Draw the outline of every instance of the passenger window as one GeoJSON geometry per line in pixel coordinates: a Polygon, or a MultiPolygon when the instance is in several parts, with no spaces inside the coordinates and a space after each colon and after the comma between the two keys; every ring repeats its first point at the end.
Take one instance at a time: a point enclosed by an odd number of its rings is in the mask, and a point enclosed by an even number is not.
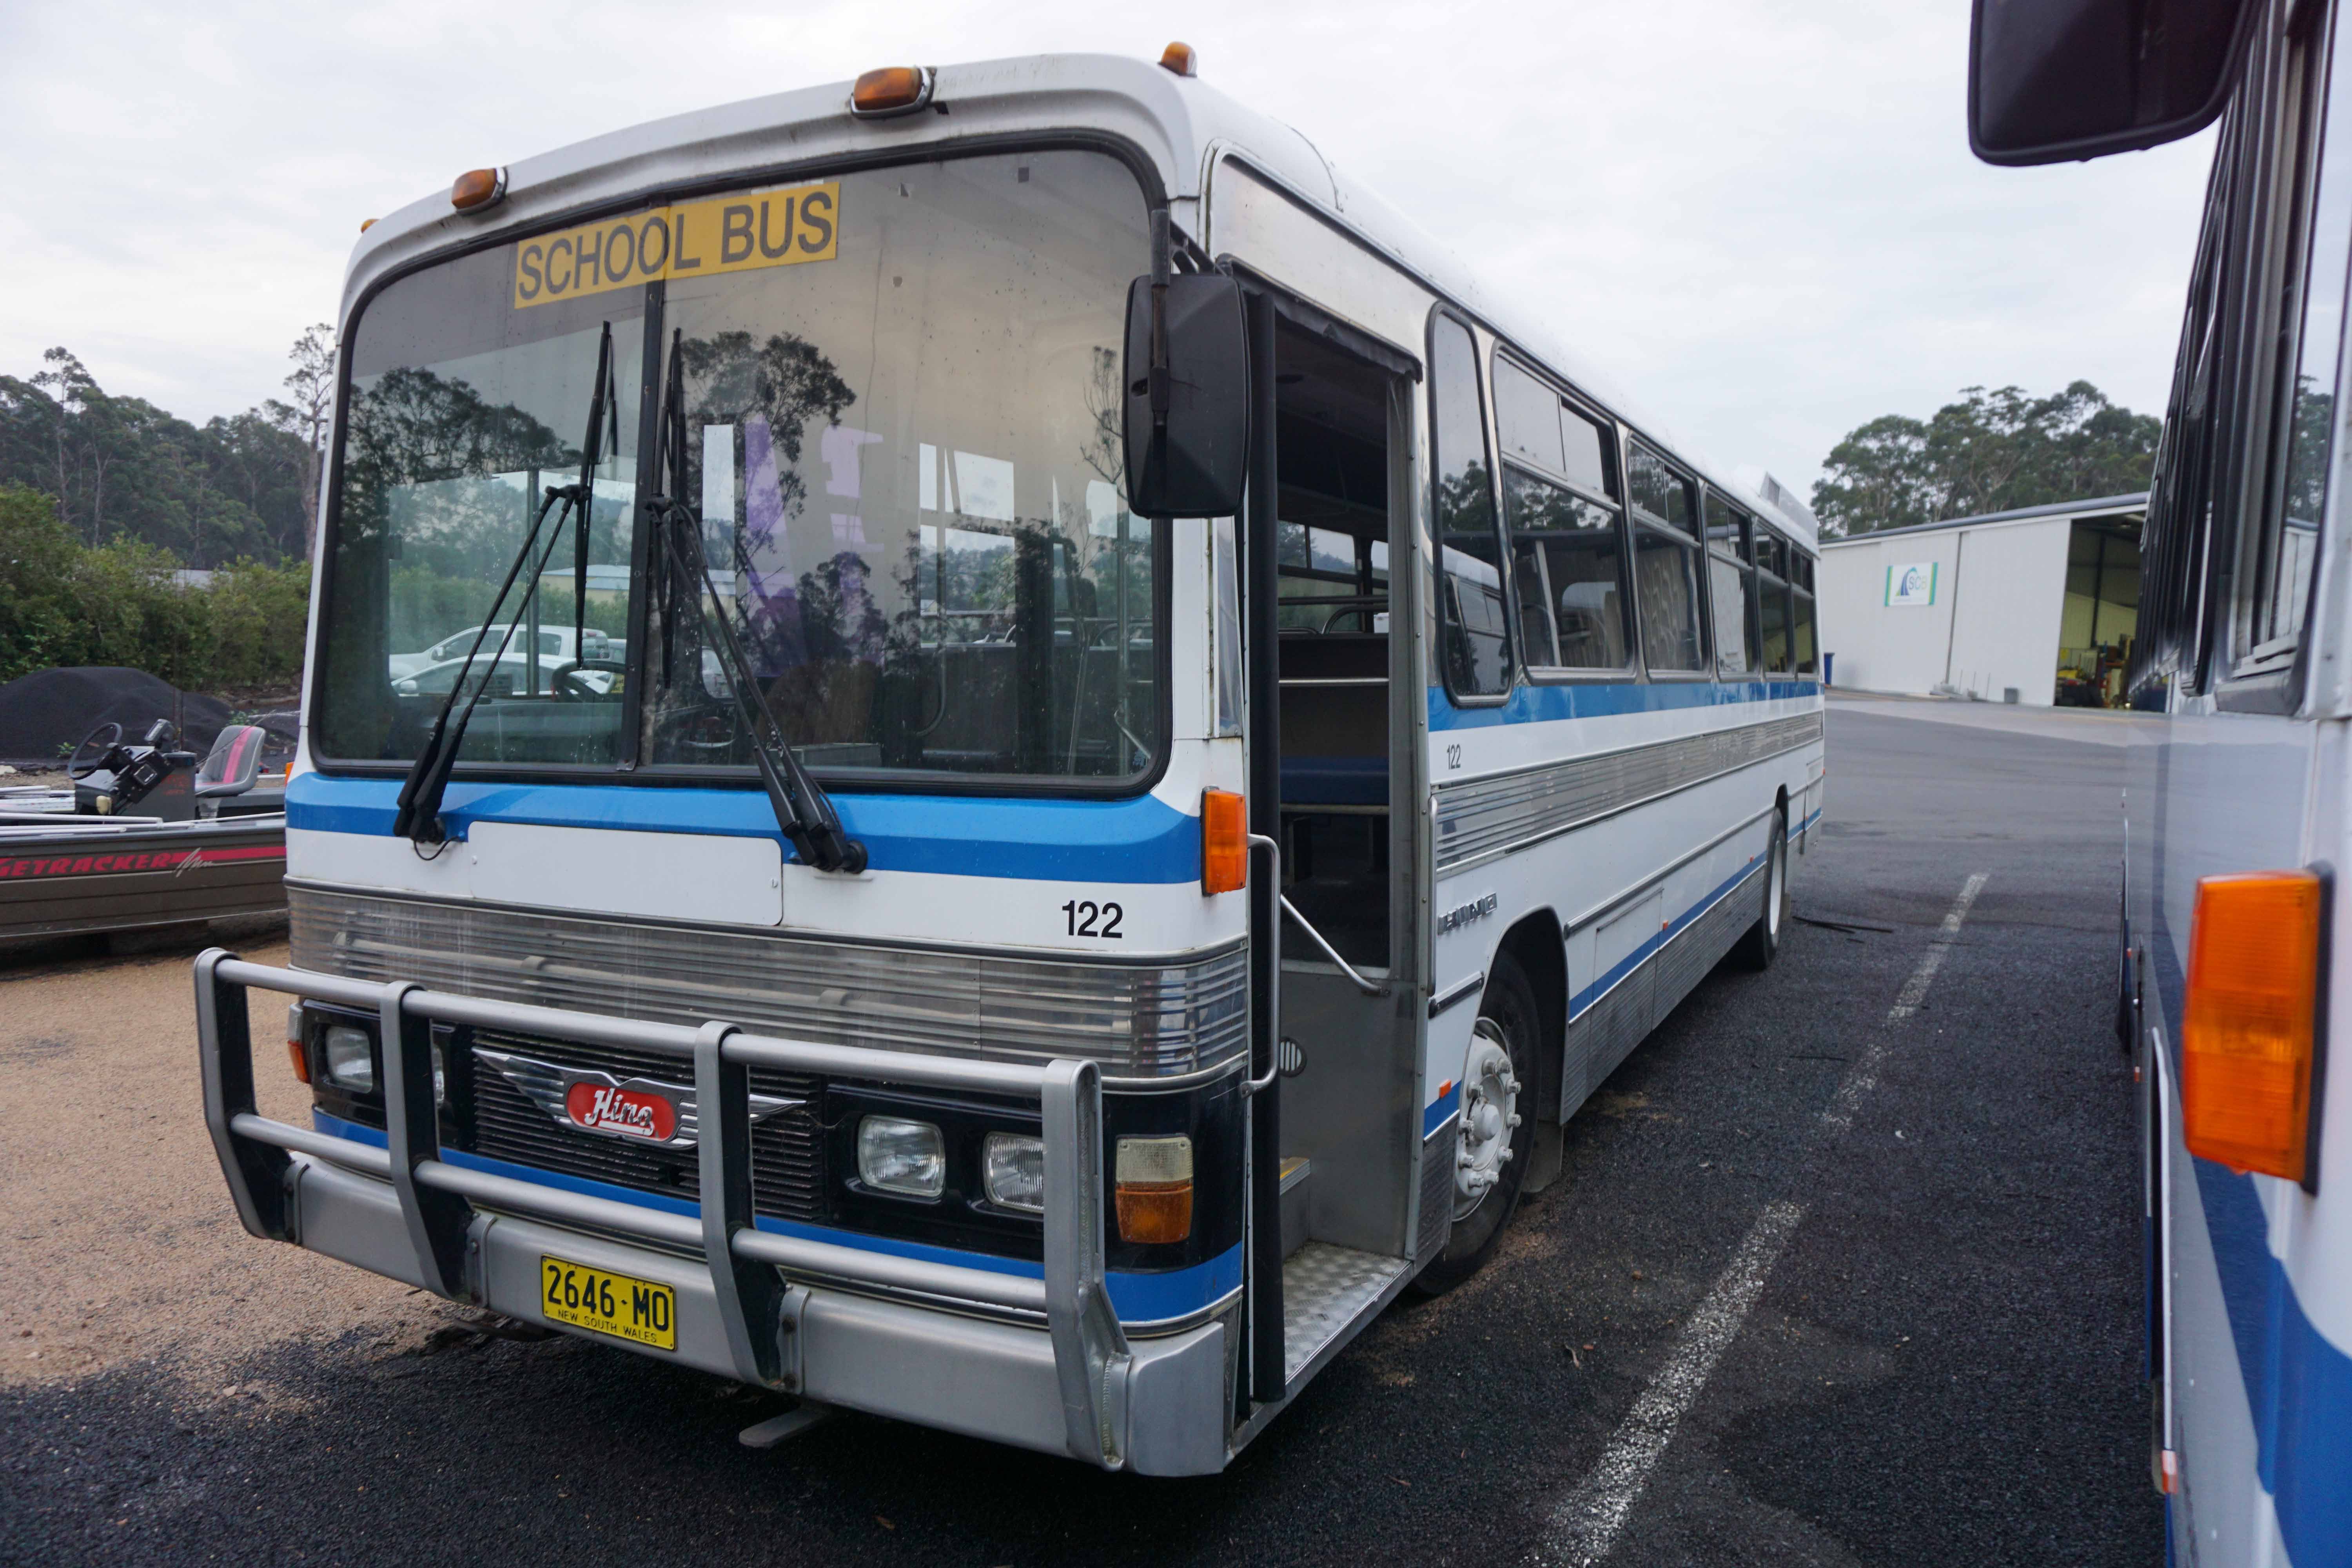
{"type": "Polygon", "coordinates": [[[2303,628],[2317,552],[2334,423],[2333,409],[2352,221],[2351,93],[2326,108],[2328,69],[2319,41],[2324,35],[2325,8],[2312,7],[2314,13],[2293,47],[2285,84],[2299,129],[2293,172],[2296,230],[2289,244],[2282,316],[2298,327],[2281,345],[2284,436],[2253,546],[2252,616],[2243,653],[2259,659],[2292,650],[2303,628]]]}
{"type": "Polygon", "coordinates": [[[1746,676],[1755,668],[1750,593],[1752,568],[1748,564],[1749,520],[1731,508],[1722,498],[1710,492],[1705,501],[1712,605],[1718,672],[1725,677],[1746,676]]]}
{"type": "Polygon", "coordinates": [[[1698,547],[1693,525],[1692,481],[1671,469],[1660,456],[1636,441],[1629,448],[1629,489],[1633,503],[1633,578],[1644,660],[1654,672],[1702,672],[1707,668],[1700,616],[1703,603],[1698,547]]]}
{"type": "Polygon", "coordinates": [[[1530,463],[1548,472],[1559,472],[1564,466],[1559,399],[1554,392],[1506,358],[1497,355],[1494,363],[1495,390],[1497,429],[1505,459],[1530,463]]]}
{"type": "Polygon", "coordinates": [[[1529,664],[1572,669],[1622,670],[1630,665],[1622,535],[1617,509],[1513,466],[1505,469],[1506,491],[1527,657],[1529,664]]]}
{"type": "Polygon", "coordinates": [[[1792,582],[1791,586],[1793,658],[1794,673],[1801,678],[1819,679],[1819,663],[1814,584],[1814,563],[1811,558],[1791,551],[1792,582]]]}
{"type": "Polygon", "coordinates": [[[1502,587],[1501,552],[1493,500],[1492,475],[1479,395],[1475,347],[1467,328],[1449,318],[1439,317],[1433,330],[1432,379],[1434,494],[1433,510],[1442,562],[1439,595],[1443,622],[1441,657],[1445,682],[1456,695],[1495,695],[1508,690],[1514,672],[1502,587]]]}
{"type": "Polygon", "coordinates": [[[1759,527],[1758,531],[1759,568],[1756,574],[1761,668],[1768,674],[1788,674],[1792,672],[1791,605],[1789,584],[1780,573],[1786,570],[1789,557],[1784,542],[1759,527]]]}

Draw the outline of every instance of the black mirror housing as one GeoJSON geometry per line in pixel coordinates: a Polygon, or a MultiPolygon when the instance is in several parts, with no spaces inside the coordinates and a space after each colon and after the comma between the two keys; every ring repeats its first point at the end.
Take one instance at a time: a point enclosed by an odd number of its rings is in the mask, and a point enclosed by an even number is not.
{"type": "Polygon", "coordinates": [[[2151,147],[2186,136],[2212,122],[2227,101],[2252,25],[2265,8],[2251,0],[1973,0],[1968,113],[1971,149],[1979,159],[1999,165],[2029,165],[2084,159],[2151,147]]]}
{"type": "Polygon", "coordinates": [[[1164,423],[1152,397],[1153,286],[1149,275],[1136,279],[1129,289],[1124,352],[1124,451],[1129,506],[1139,517],[1198,518],[1234,515],[1239,511],[1247,464],[1249,395],[1247,335],[1240,285],[1223,273],[1175,274],[1168,279],[1164,308],[1167,377],[1164,423]]]}

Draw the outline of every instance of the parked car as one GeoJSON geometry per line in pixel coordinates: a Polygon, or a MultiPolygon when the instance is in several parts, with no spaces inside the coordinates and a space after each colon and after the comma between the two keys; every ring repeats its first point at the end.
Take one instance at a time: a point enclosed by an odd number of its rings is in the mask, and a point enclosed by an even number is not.
{"type": "MultiPolygon", "coordinates": [[[[535,689],[540,695],[554,694],[560,674],[567,686],[602,695],[612,690],[616,672],[608,668],[572,666],[572,661],[560,655],[542,653],[539,658],[540,673],[535,689]]],[[[487,657],[475,661],[471,683],[478,686],[488,680],[489,695],[509,697],[527,695],[528,666],[520,655],[510,652],[494,665],[487,657]]],[[[401,695],[445,695],[454,688],[466,663],[463,646],[457,657],[394,679],[394,689],[401,695]]]]}
{"type": "MultiPolygon", "coordinates": [[[[395,682],[447,661],[463,661],[480,628],[467,628],[450,635],[426,649],[418,652],[391,655],[388,659],[389,674],[395,682]]],[[[572,626],[542,626],[538,633],[538,650],[542,657],[553,656],[559,664],[571,662],[574,639],[572,626]]],[[[625,644],[595,628],[588,628],[583,638],[586,662],[620,662],[625,656],[625,644]]],[[[485,657],[495,650],[509,627],[506,622],[491,626],[482,646],[485,657]]],[[[518,656],[522,637],[508,647],[508,658],[518,656]]]]}

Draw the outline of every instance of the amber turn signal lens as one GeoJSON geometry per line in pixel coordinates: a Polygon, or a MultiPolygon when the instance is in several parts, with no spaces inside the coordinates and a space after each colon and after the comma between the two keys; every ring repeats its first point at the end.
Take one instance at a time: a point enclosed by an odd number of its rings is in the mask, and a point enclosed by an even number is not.
{"type": "Polygon", "coordinates": [[[2284,871],[2208,878],[2199,883],[2192,926],[2183,1018],[2181,1098],[2184,1141],[2191,1152],[2242,1172],[2256,1172],[2298,1182],[2306,1174],[2324,886],[2315,872],[2284,871]]]}
{"type": "Polygon", "coordinates": [[[289,1037],[287,1042],[292,1071],[297,1079],[307,1087],[311,1081],[306,1053],[301,1040],[297,1037],[289,1037]]]}
{"type": "Polygon", "coordinates": [[[892,67],[868,70],[858,77],[854,85],[851,101],[853,113],[870,116],[903,112],[921,107],[930,95],[931,73],[920,67],[892,67]]]}
{"type": "Polygon", "coordinates": [[[454,182],[450,197],[452,207],[460,211],[478,210],[495,204],[505,195],[507,187],[506,171],[502,168],[485,168],[465,172],[454,182]]]}
{"type": "Polygon", "coordinates": [[[1202,817],[1202,887],[1204,897],[1242,889],[1246,881],[1248,850],[1245,804],[1243,795],[1214,788],[1203,790],[1202,817]]]}
{"type": "Polygon", "coordinates": [[[1185,1240],[1191,1233],[1193,1193],[1192,1145],[1187,1135],[1119,1138],[1116,1150],[1115,1210],[1120,1236],[1127,1242],[1159,1246],[1185,1240]]]}
{"type": "Polygon", "coordinates": [[[1171,42],[1166,47],[1159,62],[1162,68],[1184,78],[1197,78],[1197,53],[1191,45],[1181,42],[1171,42]]]}

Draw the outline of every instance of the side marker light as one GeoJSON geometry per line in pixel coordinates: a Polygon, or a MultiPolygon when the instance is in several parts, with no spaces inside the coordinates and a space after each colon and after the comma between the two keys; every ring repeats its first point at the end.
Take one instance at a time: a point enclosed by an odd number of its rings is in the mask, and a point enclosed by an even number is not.
{"type": "Polygon", "coordinates": [[[481,211],[496,205],[506,196],[508,189],[508,174],[504,167],[469,170],[457,177],[451,187],[451,205],[456,210],[467,212],[481,211]]]}
{"type": "Polygon", "coordinates": [[[1202,817],[1202,889],[1204,897],[1240,889],[1246,885],[1248,848],[1245,802],[1242,795],[1213,788],[1203,790],[1202,817]]]}
{"type": "Polygon", "coordinates": [[[2207,878],[2199,883],[2192,923],[2181,1035],[2183,1134],[2189,1152],[2238,1171],[2261,1173],[2296,1182],[2307,1181],[2317,1028],[2318,987],[2327,888],[2316,871],[2294,870],[2207,878]]]}
{"type": "Polygon", "coordinates": [[[287,1046],[294,1076],[307,1087],[312,1082],[304,1044],[301,1005],[298,1003],[289,1005],[287,1027],[287,1046]]]}
{"type": "Polygon", "coordinates": [[[912,112],[929,104],[935,86],[935,75],[931,68],[901,66],[877,68],[862,73],[854,83],[850,104],[852,114],[863,118],[876,118],[912,112]]]}

